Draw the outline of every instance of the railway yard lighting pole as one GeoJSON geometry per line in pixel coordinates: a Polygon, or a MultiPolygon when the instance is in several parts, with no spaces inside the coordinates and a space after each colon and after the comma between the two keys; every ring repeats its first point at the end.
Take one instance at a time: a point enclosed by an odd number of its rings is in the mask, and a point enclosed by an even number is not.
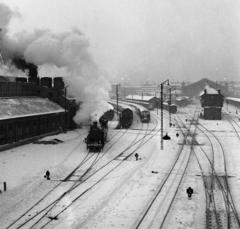
{"type": "Polygon", "coordinates": [[[65,99],[65,110],[64,125],[64,131],[66,134],[67,130],[67,106],[66,108],[67,104],[67,98],[66,100],[67,92],[67,88],[70,86],[68,85],[64,87],[65,99]]]}
{"type": "Polygon", "coordinates": [[[175,86],[174,86],[169,89],[170,93],[169,102],[169,127],[171,127],[171,114],[170,110],[171,106],[171,91],[174,87],[175,90],[175,86]]]}
{"type": "Polygon", "coordinates": [[[165,80],[165,81],[158,85],[158,88],[160,85],[161,91],[161,99],[160,97],[161,101],[161,150],[163,150],[163,86],[167,81],[169,86],[169,80],[165,80]]]}

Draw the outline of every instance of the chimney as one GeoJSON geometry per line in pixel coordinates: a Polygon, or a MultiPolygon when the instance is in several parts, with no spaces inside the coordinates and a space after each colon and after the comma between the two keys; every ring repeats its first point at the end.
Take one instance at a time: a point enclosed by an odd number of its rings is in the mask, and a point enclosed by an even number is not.
{"type": "Polygon", "coordinates": [[[204,89],[204,94],[207,94],[207,89],[204,89]]]}
{"type": "Polygon", "coordinates": [[[220,89],[217,90],[219,95],[220,93],[221,95],[221,90],[220,89]]]}

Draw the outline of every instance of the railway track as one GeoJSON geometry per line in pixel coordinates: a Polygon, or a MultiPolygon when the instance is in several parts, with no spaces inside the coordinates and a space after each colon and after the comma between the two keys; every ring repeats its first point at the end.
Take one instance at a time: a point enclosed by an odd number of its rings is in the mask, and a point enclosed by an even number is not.
{"type": "MultiPolygon", "coordinates": [[[[71,193],[75,192],[76,193],[75,189],[79,189],[80,184],[86,183],[95,174],[109,165],[113,161],[122,156],[123,156],[123,152],[111,160],[106,164],[100,168],[96,170],[91,174],[88,173],[99,160],[100,162],[100,157],[97,159],[98,156],[94,159],[90,167],[82,174],[75,173],[79,170],[80,166],[79,166],[61,182],[57,186],[61,186],[62,182],[71,181],[70,178],[72,179],[74,177],[78,179],[71,180],[75,183],[71,186],[64,189],[66,190],[60,192],[61,195],[53,201],[45,201],[51,204],[45,204],[45,207],[42,201],[48,196],[50,192],[35,205],[27,211],[20,217],[10,225],[6,228],[13,228],[11,227],[18,228],[29,228],[29,222],[33,223],[30,228],[34,228],[36,226],[42,225],[41,227],[43,228],[49,224],[52,220],[56,220],[59,214],[65,211],[75,202],[84,195],[96,185],[103,180],[105,176],[106,176],[123,162],[123,161],[128,159],[137,149],[139,147],[144,144],[143,139],[146,137],[143,137],[135,143],[134,142],[137,138],[127,147],[124,151],[131,149],[134,145],[138,143],[139,145],[133,152],[125,156],[120,163],[109,171],[105,171],[106,175],[105,175],[93,185],[88,188],[84,187],[85,191],[81,190],[81,194],[71,195],[72,200],[70,204],[64,208],[60,207],[62,204],[64,198],[71,193]],[[49,220],[45,224],[41,222],[47,219],[49,220]],[[36,206],[38,206],[36,211],[36,206]]],[[[56,189],[50,191],[53,193],[57,193],[56,189]]],[[[109,151],[111,147],[106,150],[109,151]]],[[[106,153],[105,151],[101,157],[106,153]]],[[[93,157],[93,154],[90,156],[93,157]]],[[[147,130],[144,131],[147,132],[147,130]]]]}
{"type": "MultiPolygon", "coordinates": [[[[194,143],[194,139],[190,134],[186,134],[183,130],[184,138],[182,139],[182,143],[175,159],[172,165],[169,169],[161,183],[155,193],[153,197],[144,210],[141,215],[142,215],[136,224],[135,228],[163,228],[166,226],[166,222],[174,201],[177,195],[179,188],[181,185],[183,180],[190,160],[192,147],[188,148],[194,143]],[[185,143],[188,142],[188,144],[185,143]]],[[[193,136],[195,131],[194,122],[190,124],[189,130],[193,131],[193,136]]],[[[192,120],[196,120],[196,114],[194,113],[192,120]]]]}
{"type": "Polygon", "coordinates": [[[235,207],[229,186],[228,181],[229,173],[228,175],[227,166],[225,152],[221,142],[215,134],[211,131],[199,123],[198,124],[198,128],[206,137],[209,141],[211,148],[211,154],[207,153],[199,144],[201,150],[205,156],[204,158],[194,151],[195,156],[199,165],[205,189],[206,205],[206,229],[217,228],[221,229],[222,228],[230,229],[233,228],[240,228],[238,214],[235,207]],[[210,168],[208,171],[203,169],[203,165],[205,165],[208,164],[210,168]]]}

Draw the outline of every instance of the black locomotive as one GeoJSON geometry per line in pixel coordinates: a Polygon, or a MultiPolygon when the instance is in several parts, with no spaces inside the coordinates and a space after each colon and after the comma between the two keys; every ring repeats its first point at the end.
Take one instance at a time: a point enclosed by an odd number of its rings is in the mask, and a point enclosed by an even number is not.
{"type": "Polygon", "coordinates": [[[119,124],[117,128],[119,127],[122,128],[129,128],[132,124],[133,120],[133,116],[134,108],[133,108],[130,106],[122,103],[118,103],[115,101],[111,101],[107,102],[110,103],[114,108],[117,113],[118,113],[119,117],[119,124]]]}
{"type": "Polygon", "coordinates": [[[119,122],[121,127],[125,128],[129,128],[131,125],[133,121],[133,113],[132,109],[128,108],[125,108],[125,110],[124,108],[120,114],[119,122]]]}
{"type": "Polygon", "coordinates": [[[108,121],[103,115],[99,120],[101,127],[99,127],[97,122],[93,122],[93,124],[90,128],[89,134],[88,135],[85,140],[86,146],[90,153],[91,152],[99,152],[103,149],[107,139],[108,127],[108,121]]]}

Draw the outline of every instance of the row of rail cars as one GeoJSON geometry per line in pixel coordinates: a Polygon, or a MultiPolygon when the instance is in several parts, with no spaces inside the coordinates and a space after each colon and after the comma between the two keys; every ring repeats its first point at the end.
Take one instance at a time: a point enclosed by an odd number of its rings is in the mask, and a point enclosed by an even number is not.
{"type": "Polygon", "coordinates": [[[140,117],[141,121],[142,122],[144,123],[148,123],[150,120],[150,111],[145,107],[141,105],[133,103],[123,101],[125,102],[122,102],[121,100],[121,103],[125,103],[125,104],[129,105],[135,109],[136,114],[140,117]]]}
{"type": "MultiPolygon", "coordinates": [[[[172,114],[176,114],[177,112],[177,105],[173,104],[169,105],[169,103],[165,102],[163,102],[163,110],[165,110],[171,113],[172,114]]],[[[158,108],[161,109],[161,105],[159,103],[158,108]]]]}

